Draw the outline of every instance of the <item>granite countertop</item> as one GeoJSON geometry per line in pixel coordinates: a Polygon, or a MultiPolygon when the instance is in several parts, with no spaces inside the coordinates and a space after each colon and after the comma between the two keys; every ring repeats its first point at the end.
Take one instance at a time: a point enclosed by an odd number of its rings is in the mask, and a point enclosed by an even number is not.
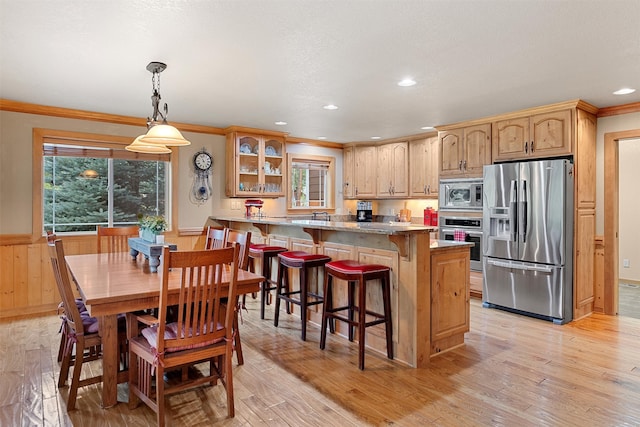
{"type": "Polygon", "coordinates": [[[454,241],[448,240],[430,240],[430,248],[432,251],[440,249],[444,249],[458,247],[471,247],[475,246],[475,243],[471,242],[454,241]]]}
{"type": "Polygon", "coordinates": [[[372,222],[330,221],[306,219],[299,219],[268,217],[257,218],[216,216],[209,217],[215,221],[244,222],[256,224],[261,224],[285,226],[296,226],[304,228],[309,228],[326,230],[356,232],[374,234],[401,234],[413,232],[434,232],[439,229],[436,227],[409,223],[395,222],[372,222]]]}

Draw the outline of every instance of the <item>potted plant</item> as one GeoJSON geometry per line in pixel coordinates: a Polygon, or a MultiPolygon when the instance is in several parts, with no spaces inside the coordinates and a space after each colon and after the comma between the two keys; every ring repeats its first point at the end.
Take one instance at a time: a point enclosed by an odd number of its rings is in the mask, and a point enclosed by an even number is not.
{"type": "Polygon", "coordinates": [[[153,243],[157,243],[157,236],[167,229],[167,223],[163,216],[155,215],[139,215],[139,225],[141,232],[141,237],[145,240],[153,243]]]}

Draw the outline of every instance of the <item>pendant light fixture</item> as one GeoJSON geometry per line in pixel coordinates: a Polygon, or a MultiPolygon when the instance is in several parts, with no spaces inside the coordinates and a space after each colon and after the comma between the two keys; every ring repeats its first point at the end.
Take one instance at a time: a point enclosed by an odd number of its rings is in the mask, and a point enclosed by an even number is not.
{"type": "Polygon", "coordinates": [[[159,62],[150,62],[146,67],[152,74],[153,93],[151,97],[153,109],[153,116],[147,118],[147,126],[148,130],[146,134],[138,136],[129,146],[125,147],[127,150],[137,152],[162,154],[172,152],[166,146],[185,146],[190,144],[175,127],[169,125],[166,119],[168,112],[168,107],[166,103],[164,105],[164,115],[160,110],[160,73],[166,69],[166,64],[159,62]]]}
{"type": "Polygon", "coordinates": [[[140,135],[129,145],[125,147],[126,150],[134,152],[153,154],[166,154],[171,153],[171,149],[169,149],[166,145],[156,144],[146,144],[141,142],[141,138],[145,135],[140,135]]]}

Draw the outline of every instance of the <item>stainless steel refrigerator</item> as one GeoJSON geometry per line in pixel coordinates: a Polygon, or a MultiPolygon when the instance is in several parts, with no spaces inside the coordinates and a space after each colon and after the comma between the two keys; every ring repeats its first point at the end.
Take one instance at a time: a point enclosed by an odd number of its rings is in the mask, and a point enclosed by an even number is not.
{"type": "Polygon", "coordinates": [[[483,306],[495,307],[550,320],[560,324],[573,320],[573,164],[567,160],[543,160],[537,161],[489,165],[484,167],[483,198],[483,306]]]}

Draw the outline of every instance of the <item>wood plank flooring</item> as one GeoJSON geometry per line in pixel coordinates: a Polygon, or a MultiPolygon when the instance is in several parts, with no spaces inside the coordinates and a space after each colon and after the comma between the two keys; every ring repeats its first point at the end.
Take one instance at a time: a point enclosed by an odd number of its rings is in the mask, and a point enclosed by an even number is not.
{"type": "Polygon", "coordinates": [[[632,317],[635,318],[640,319],[640,284],[634,283],[626,283],[621,281],[619,284],[619,307],[618,312],[620,316],[632,317]]]}
{"type": "MultiPolygon", "coordinates": [[[[273,305],[267,307],[267,319],[259,320],[259,302],[250,299],[241,327],[246,365],[234,367],[236,418],[227,420],[224,393],[221,387],[208,387],[176,395],[169,399],[169,425],[282,426],[405,426],[428,425],[461,426],[489,425],[524,426],[607,426],[640,425],[640,319],[596,315],[562,326],[493,309],[482,308],[479,300],[471,300],[471,329],[463,346],[434,358],[428,368],[414,369],[389,361],[383,356],[369,351],[366,356],[366,369],[362,372],[357,369],[357,346],[343,338],[329,335],[326,350],[318,350],[319,328],[309,326],[307,342],[299,340],[299,318],[282,314],[279,328],[273,328],[273,305]]],[[[56,384],[59,368],[56,357],[59,340],[57,316],[0,322],[0,426],[39,425],[64,426],[140,426],[155,425],[155,416],[144,404],[131,411],[124,402],[110,409],[100,409],[100,385],[79,389],[77,410],[66,413],[67,388],[57,389],[56,384]]],[[[127,401],[127,385],[119,385],[119,402],[127,401]]],[[[92,362],[90,369],[100,370],[100,362],[92,362]]]]}

